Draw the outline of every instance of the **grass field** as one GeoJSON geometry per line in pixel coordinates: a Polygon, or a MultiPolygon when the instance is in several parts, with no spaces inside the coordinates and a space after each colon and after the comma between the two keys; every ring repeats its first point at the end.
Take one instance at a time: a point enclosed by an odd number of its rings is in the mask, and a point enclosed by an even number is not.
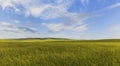
{"type": "Polygon", "coordinates": [[[32,40],[34,41],[30,40],[0,40],[0,66],[120,66],[120,41],[118,40],[110,40],[92,41],[73,41],[69,40],[65,41],[52,41],[36,40],[38,41],[32,40]]]}

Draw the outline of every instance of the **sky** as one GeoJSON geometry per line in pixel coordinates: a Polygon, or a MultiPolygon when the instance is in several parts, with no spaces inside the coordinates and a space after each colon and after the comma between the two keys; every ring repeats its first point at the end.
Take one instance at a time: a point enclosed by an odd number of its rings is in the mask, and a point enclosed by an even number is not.
{"type": "Polygon", "coordinates": [[[120,0],[0,0],[0,39],[13,38],[44,38],[48,37],[57,38],[63,38],[82,39],[120,39],[120,0]]]}

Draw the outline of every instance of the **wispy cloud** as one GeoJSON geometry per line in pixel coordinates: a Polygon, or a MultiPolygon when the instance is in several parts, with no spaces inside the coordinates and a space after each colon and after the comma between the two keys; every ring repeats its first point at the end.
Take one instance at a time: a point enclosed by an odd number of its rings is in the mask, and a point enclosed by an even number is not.
{"type": "Polygon", "coordinates": [[[51,31],[49,32],[54,32],[65,31],[63,30],[68,31],[73,31],[82,32],[86,30],[87,30],[87,26],[85,25],[75,26],[77,25],[65,25],[61,23],[57,24],[49,24],[43,23],[43,25],[41,26],[46,27],[51,31]]]}
{"type": "Polygon", "coordinates": [[[97,0],[93,1],[89,0],[55,0],[0,0],[0,6],[2,9],[2,11],[7,11],[12,10],[12,15],[8,15],[14,19],[14,20],[10,22],[8,22],[5,20],[7,22],[0,22],[0,31],[8,33],[8,32],[13,33],[18,33],[22,34],[26,33],[30,35],[33,34],[39,34],[39,31],[43,30],[47,30],[53,33],[59,33],[67,31],[69,31],[77,33],[83,32],[89,29],[88,25],[85,21],[89,19],[89,18],[93,18],[101,16],[101,12],[102,12],[113,9],[119,7],[120,7],[120,3],[119,2],[115,3],[110,2],[110,4],[106,4],[110,1],[106,0],[97,0]],[[29,25],[25,23],[27,21],[33,23],[29,25]],[[36,25],[35,23],[34,25],[34,20],[35,22],[36,23],[38,23],[39,26],[35,26],[36,25]],[[14,17],[13,17],[13,15],[16,15],[20,17],[14,17]],[[31,25],[36,27],[31,27],[31,25]],[[79,6],[78,3],[75,2],[79,2],[79,6]],[[77,7],[74,9],[73,7],[77,7]],[[19,19],[20,19],[22,20],[19,21],[19,19]],[[78,9],[76,9],[76,8],[80,8],[78,9]],[[101,8],[100,9],[100,10],[97,9],[101,8]],[[15,18],[18,18],[18,21],[17,19],[15,18]],[[32,19],[37,19],[35,20],[32,19]],[[42,26],[41,23],[41,22],[42,22],[42,26]]]}
{"type": "Polygon", "coordinates": [[[82,14],[74,13],[70,13],[68,14],[60,15],[65,19],[61,19],[61,22],[59,23],[43,23],[42,25],[43,27],[47,27],[51,32],[59,32],[64,30],[65,31],[73,31],[82,32],[88,29],[87,24],[86,26],[85,20],[89,19],[90,18],[98,17],[101,15],[93,14],[82,14]]]}
{"type": "MultiPolygon", "coordinates": [[[[6,0],[8,1],[1,0],[1,4],[0,4],[3,8],[3,9],[11,7],[16,10],[19,10],[20,11],[19,7],[18,9],[17,7],[16,3],[17,4],[24,6],[22,7],[25,8],[25,16],[28,17],[30,15],[35,16],[33,17],[40,18],[45,20],[52,19],[61,18],[62,22],[61,23],[57,23],[56,25],[56,23],[50,24],[44,23],[44,25],[43,26],[48,28],[50,30],[54,32],[58,32],[64,30],[79,31],[83,31],[88,27],[83,25],[81,25],[85,22],[83,21],[89,18],[94,17],[96,16],[93,14],[84,14],[72,13],[68,12],[69,7],[70,7],[74,0],[57,0],[57,1],[55,0],[54,2],[50,2],[46,3],[42,0],[39,1],[39,5],[38,2],[37,4],[38,0],[31,0],[33,1],[27,0],[16,0],[18,1],[14,0],[6,0]]],[[[89,2],[89,0],[82,0],[80,1],[84,4],[88,4],[89,2]]],[[[23,30],[30,30],[28,31],[35,32],[30,29],[26,28],[23,29],[22,27],[22,31],[23,30]]],[[[19,28],[17,29],[21,29],[21,28],[19,28]]]]}
{"type": "Polygon", "coordinates": [[[37,29],[29,27],[20,27],[18,26],[16,27],[7,22],[0,22],[1,23],[0,26],[0,31],[12,32],[19,33],[38,33],[37,30],[37,29]]]}
{"type": "Polygon", "coordinates": [[[84,31],[88,29],[87,26],[88,25],[84,25],[76,27],[75,26],[74,30],[80,32],[84,31]]]}
{"type": "Polygon", "coordinates": [[[94,11],[94,13],[98,13],[106,11],[111,10],[115,8],[120,7],[120,2],[113,4],[103,8],[99,10],[94,11]]]}
{"type": "Polygon", "coordinates": [[[114,4],[105,8],[107,10],[109,10],[115,8],[120,7],[120,3],[115,3],[117,4],[114,4]]]}
{"type": "Polygon", "coordinates": [[[22,11],[16,6],[20,5],[24,8],[25,12],[25,16],[27,16],[31,15],[35,17],[39,17],[42,16],[40,17],[45,16],[52,16],[55,17],[53,16],[58,17],[55,15],[59,15],[59,13],[57,12],[62,11],[63,12],[64,11],[65,12],[68,8],[72,2],[74,0],[68,1],[70,0],[56,0],[53,2],[45,3],[44,0],[38,0],[40,1],[36,0],[5,0],[7,1],[3,0],[0,0],[0,5],[2,6],[3,10],[4,10],[10,7],[11,9],[12,7],[15,11],[16,12],[22,11]],[[43,13],[48,13],[46,14],[41,14],[43,13]],[[54,4],[56,5],[53,5],[54,4]]]}

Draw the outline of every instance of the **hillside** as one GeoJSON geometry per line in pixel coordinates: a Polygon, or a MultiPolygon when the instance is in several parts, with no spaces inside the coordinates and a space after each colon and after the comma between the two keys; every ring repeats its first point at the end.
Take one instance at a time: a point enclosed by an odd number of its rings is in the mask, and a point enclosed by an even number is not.
{"type": "Polygon", "coordinates": [[[63,38],[22,38],[18,39],[0,39],[0,42],[5,42],[9,41],[7,42],[14,41],[20,41],[18,42],[22,41],[26,41],[28,42],[35,41],[72,41],[85,42],[120,42],[120,39],[106,39],[92,40],[79,40],[75,39],[63,38]]]}

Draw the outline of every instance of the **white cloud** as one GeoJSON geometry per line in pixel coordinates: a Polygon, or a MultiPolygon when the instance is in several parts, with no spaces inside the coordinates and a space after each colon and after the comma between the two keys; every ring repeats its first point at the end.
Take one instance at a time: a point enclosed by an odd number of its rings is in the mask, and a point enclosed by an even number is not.
{"type": "Polygon", "coordinates": [[[6,31],[0,31],[0,39],[11,39],[24,38],[32,38],[41,37],[43,36],[39,34],[27,33],[18,33],[6,31]]]}
{"type": "Polygon", "coordinates": [[[38,33],[36,28],[30,27],[22,27],[18,26],[16,27],[11,24],[7,22],[0,22],[1,23],[0,26],[0,31],[12,32],[19,33],[27,33],[25,32],[30,33],[38,33]]]}
{"type": "Polygon", "coordinates": [[[87,25],[83,25],[81,26],[75,27],[74,30],[77,31],[81,32],[87,30],[87,25]]]}
{"type": "Polygon", "coordinates": [[[64,27],[64,25],[62,24],[49,24],[43,23],[42,26],[46,27],[53,32],[57,32],[63,29],[64,27]]]}
{"type": "Polygon", "coordinates": [[[4,31],[15,32],[19,31],[19,30],[13,27],[10,23],[6,22],[0,22],[1,23],[0,26],[0,31],[4,31]]]}
{"type": "MultiPolygon", "coordinates": [[[[44,19],[48,19],[61,17],[65,17],[66,15],[70,15],[70,14],[67,10],[71,5],[72,4],[74,0],[54,0],[53,2],[50,0],[49,1],[48,3],[45,3],[44,0],[38,0],[40,1],[36,0],[0,0],[0,7],[1,5],[3,9],[9,8],[10,7],[14,9],[16,13],[17,12],[20,12],[20,9],[16,6],[19,5],[23,6],[23,7],[25,11],[24,10],[24,14],[27,18],[27,16],[32,15],[32,16],[44,19]]],[[[105,8],[105,10],[107,9],[111,9],[117,7],[119,7],[120,5],[120,3],[115,3],[117,4],[114,4],[110,6],[105,8]]],[[[85,6],[89,4],[90,2],[90,0],[80,0],[81,3],[85,6]]],[[[107,0],[103,0],[101,1],[102,0],[97,0],[99,2],[103,2],[107,0]]],[[[103,8],[102,10],[104,10],[103,8]]]]}
{"type": "Polygon", "coordinates": [[[120,7],[120,3],[115,3],[117,4],[114,4],[105,8],[107,10],[114,9],[112,8],[120,7]]]}
{"type": "Polygon", "coordinates": [[[69,31],[73,31],[82,32],[88,29],[86,23],[84,22],[86,19],[100,16],[102,15],[93,14],[95,15],[91,14],[85,14],[71,13],[67,13],[60,16],[64,17],[63,18],[63,20],[62,18],[60,23],[43,23],[42,26],[47,27],[50,31],[55,32],[57,32],[65,30],[66,32],[66,30],[69,31]]]}
{"type": "Polygon", "coordinates": [[[16,13],[21,11],[13,4],[12,0],[0,0],[0,5],[2,6],[3,10],[8,9],[6,8],[12,7],[16,13]]]}
{"type": "MultiPolygon", "coordinates": [[[[52,4],[54,3],[47,3],[47,4],[42,1],[44,0],[38,0],[40,1],[36,0],[29,1],[31,0],[9,0],[3,1],[5,0],[0,0],[0,3],[2,4],[0,4],[3,8],[12,7],[16,10],[20,9],[18,8],[17,8],[16,4],[18,4],[22,5],[25,9],[25,15],[26,17],[30,15],[34,16],[35,17],[41,18],[47,20],[47,19],[62,18],[67,18],[63,21],[65,25],[65,23],[74,24],[79,24],[83,22],[83,20],[87,20],[85,19],[90,18],[95,15],[91,14],[85,14],[71,13],[70,13],[66,10],[70,7],[74,0],[56,0],[54,1],[55,5],[52,4]],[[5,6],[1,3],[6,3],[4,4],[8,3],[7,6],[5,6]]],[[[80,0],[85,3],[86,2],[90,1],[89,0],[85,0],[85,2],[83,0],[80,0]]]]}
{"type": "Polygon", "coordinates": [[[56,0],[54,1],[55,5],[52,4],[54,3],[46,3],[48,4],[44,3],[44,0],[38,0],[40,1],[36,0],[0,0],[0,4],[2,7],[4,11],[5,9],[10,7],[14,9],[16,13],[17,12],[21,10],[16,6],[19,5],[23,6],[23,7],[25,11],[25,16],[27,16],[31,15],[35,17],[46,16],[53,16],[53,17],[60,14],[57,12],[59,12],[63,10],[64,11],[66,11],[68,9],[73,0],[56,0]],[[45,14],[41,14],[44,12],[46,12],[44,11],[48,12],[48,13],[44,15],[45,14]]]}
{"type": "Polygon", "coordinates": [[[6,22],[1,22],[0,25],[3,27],[11,27],[11,24],[6,22]]]}
{"type": "Polygon", "coordinates": [[[40,16],[44,11],[46,9],[50,7],[49,5],[43,5],[45,6],[35,7],[30,7],[29,12],[28,10],[29,14],[30,14],[34,16],[35,17],[40,17],[40,16]]]}
{"type": "Polygon", "coordinates": [[[0,0],[0,4],[4,10],[6,7],[11,7],[15,8],[15,7],[11,2],[11,0],[5,0],[7,1],[3,0],[0,0]]]}
{"type": "Polygon", "coordinates": [[[120,2],[113,4],[103,8],[104,9],[101,9],[95,12],[98,13],[109,10],[119,7],[120,7],[120,2]]]}
{"type": "Polygon", "coordinates": [[[118,3],[116,3],[107,7],[103,8],[101,11],[111,10],[111,9],[115,8],[120,7],[120,2],[118,3]]]}
{"type": "Polygon", "coordinates": [[[70,31],[68,30],[73,31],[81,32],[87,30],[87,25],[79,25],[81,26],[73,25],[65,25],[61,23],[57,24],[51,24],[43,23],[42,25],[43,27],[47,27],[50,31],[54,32],[58,32],[64,30],[68,31],[66,30],[70,31]]]}

